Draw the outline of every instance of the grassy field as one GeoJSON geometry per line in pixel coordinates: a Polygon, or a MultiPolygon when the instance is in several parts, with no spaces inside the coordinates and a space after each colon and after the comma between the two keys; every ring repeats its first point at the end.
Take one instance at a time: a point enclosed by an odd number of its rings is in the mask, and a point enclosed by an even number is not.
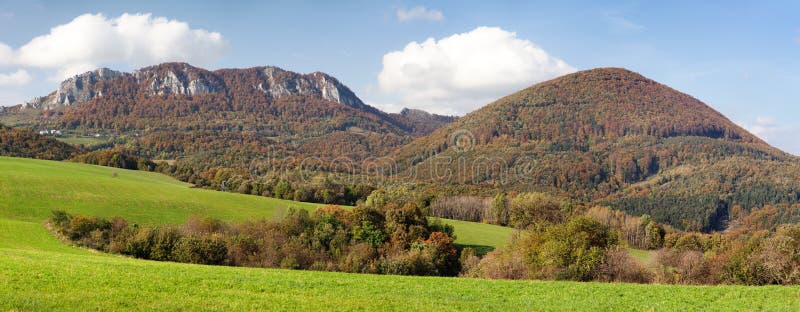
{"type": "Polygon", "coordinates": [[[466,247],[471,247],[475,249],[478,254],[485,254],[493,249],[503,247],[508,243],[513,232],[511,228],[487,224],[444,219],[439,219],[443,223],[453,225],[455,229],[456,242],[466,247]]]}
{"type": "MultiPolygon", "coordinates": [[[[188,185],[161,174],[71,163],[0,157],[0,218],[37,222],[45,220],[50,217],[52,210],[64,210],[68,212],[107,217],[121,216],[133,223],[146,224],[182,223],[191,215],[207,215],[230,221],[282,217],[290,208],[311,210],[321,205],[192,188],[188,185]]],[[[458,244],[475,246],[484,251],[504,245],[509,239],[512,229],[485,224],[448,220],[443,221],[455,225],[458,244]]]]}
{"type": "Polygon", "coordinates": [[[100,138],[95,137],[79,136],[67,136],[65,137],[56,137],[57,140],[70,144],[77,145],[83,145],[87,147],[102,144],[108,142],[110,139],[102,137],[100,138]]]}
{"type": "MultiPolygon", "coordinates": [[[[800,310],[800,287],[753,287],[731,286],[700,287],[588,283],[519,281],[497,281],[473,279],[407,277],[204,266],[139,260],[99,253],[69,246],[58,240],[40,224],[52,209],[106,216],[121,215],[134,221],[148,224],[182,222],[189,214],[206,214],[230,220],[278,216],[290,207],[312,209],[315,205],[194,189],[161,175],[66,163],[0,158],[0,310],[382,310],[448,310],[461,311],[552,310],[556,311],[591,310],[682,310],[752,311],[757,310],[795,311],[800,310]]],[[[449,221],[454,223],[461,244],[486,246],[507,241],[505,229],[474,223],[449,221]]]]}

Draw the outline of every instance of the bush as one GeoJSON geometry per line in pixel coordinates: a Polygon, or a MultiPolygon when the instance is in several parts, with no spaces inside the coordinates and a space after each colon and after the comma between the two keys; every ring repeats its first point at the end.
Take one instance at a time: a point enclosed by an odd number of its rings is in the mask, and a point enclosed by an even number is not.
{"type": "Polygon", "coordinates": [[[218,265],[224,264],[295,269],[334,270],[350,272],[419,275],[442,275],[455,276],[460,269],[457,247],[453,243],[453,227],[434,222],[430,223],[415,203],[408,203],[401,206],[390,204],[385,207],[358,207],[351,212],[335,206],[326,206],[310,214],[304,210],[291,210],[283,220],[274,222],[264,220],[237,224],[226,224],[213,218],[193,216],[183,226],[131,227],[123,218],[116,218],[111,221],[87,216],[73,216],[55,211],[51,223],[67,226],[59,231],[70,234],[70,239],[84,245],[101,250],[114,252],[144,259],[218,265]]]}
{"type": "Polygon", "coordinates": [[[212,235],[210,236],[187,236],[180,238],[174,246],[173,255],[173,259],[178,262],[211,265],[221,265],[226,263],[228,251],[225,241],[219,235],[212,235]]]}
{"type": "Polygon", "coordinates": [[[513,279],[517,280],[530,278],[531,274],[529,268],[525,262],[523,255],[517,250],[512,248],[508,248],[503,250],[496,250],[489,253],[480,261],[477,267],[463,273],[464,276],[473,277],[477,277],[495,279],[513,279]]]}
{"type": "Polygon", "coordinates": [[[462,250],[459,258],[459,262],[461,265],[461,272],[459,275],[463,277],[478,277],[476,273],[479,269],[479,265],[481,260],[476,254],[474,248],[467,247],[462,250]]]}
{"type": "Polygon", "coordinates": [[[526,228],[530,225],[536,223],[557,223],[564,222],[565,218],[565,214],[561,209],[566,203],[552,196],[540,193],[522,193],[512,199],[510,204],[509,221],[510,225],[519,228],[526,228]]]}
{"type": "Polygon", "coordinates": [[[121,252],[123,254],[132,256],[136,258],[150,259],[151,252],[154,238],[154,232],[152,228],[145,227],[132,230],[122,245],[121,252]]]}
{"type": "Polygon", "coordinates": [[[391,257],[389,258],[381,264],[381,272],[385,274],[396,275],[410,275],[425,276],[440,275],[436,267],[432,262],[430,254],[425,252],[419,248],[413,248],[408,251],[396,256],[391,257]]]}
{"type": "Polygon", "coordinates": [[[357,241],[366,243],[376,248],[380,246],[384,243],[386,239],[384,234],[382,230],[378,228],[369,221],[362,221],[361,225],[353,227],[353,238],[357,241]]]}
{"type": "Polygon", "coordinates": [[[608,252],[604,261],[599,270],[600,271],[598,280],[608,282],[646,283],[651,283],[654,277],[652,273],[638,261],[629,255],[627,250],[621,248],[617,248],[608,252]]]}
{"type": "Polygon", "coordinates": [[[584,281],[591,280],[598,276],[598,271],[606,256],[606,252],[617,245],[617,235],[608,228],[597,221],[586,217],[577,217],[566,223],[556,224],[548,226],[542,230],[536,229],[529,230],[526,237],[521,240],[519,245],[530,267],[531,274],[538,278],[549,279],[584,281]]]}
{"type": "Polygon", "coordinates": [[[51,224],[63,235],[68,234],[62,231],[70,229],[70,222],[71,216],[64,211],[57,210],[52,212],[53,216],[50,219],[51,224]]]}
{"type": "Polygon", "coordinates": [[[699,285],[720,283],[725,269],[725,258],[712,255],[704,255],[702,252],[694,250],[676,250],[662,249],[656,253],[655,265],[659,268],[655,280],[661,283],[680,284],[699,285]]]}
{"type": "Polygon", "coordinates": [[[74,240],[76,240],[90,236],[90,233],[96,230],[104,231],[105,230],[109,230],[111,226],[110,222],[104,219],[82,215],[75,215],[70,220],[69,237],[74,240]]]}
{"type": "Polygon", "coordinates": [[[172,261],[176,259],[173,256],[173,252],[177,244],[181,240],[182,236],[179,230],[173,227],[165,226],[167,227],[157,227],[153,228],[150,237],[150,253],[148,259],[159,261],[172,261]]]}
{"type": "Polygon", "coordinates": [[[207,234],[222,233],[225,229],[225,225],[223,221],[211,217],[205,216],[192,215],[188,218],[184,227],[184,231],[191,234],[207,234]]]}
{"type": "Polygon", "coordinates": [[[339,264],[339,269],[344,272],[355,273],[378,273],[378,253],[374,247],[367,243],[361,243],[351,246],[350,248],[339,264]]]}

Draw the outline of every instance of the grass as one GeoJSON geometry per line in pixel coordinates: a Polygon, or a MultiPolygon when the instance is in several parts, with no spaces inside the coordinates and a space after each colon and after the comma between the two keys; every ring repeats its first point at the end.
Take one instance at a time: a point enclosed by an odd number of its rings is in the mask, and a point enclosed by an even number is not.
{"type": "Polygon", "coordinates": [[[643,264],[648,264],[652,255],[651,251],[646,250],[634,249],[631,248],[627,249],[629,255],[638,260],[643,264]]]}
{"type": "MultiPolygon", "coordinates": [[[[220,192],[191,188],[186,184],[161,174],[71,163],[0,157],[0,218],[37,222],[45,220],[50,217],[52,210],[64,210],[70,213],[106,217],[122,216],[134,223],[151,225],[168,223],[173,224],[182,223],[191,215],[208,215],[228,221],[236,221],[260,218],[276,218],[285,215],[289,209],[315,209],[321,205],[256,196],[220,192]]],[[[455,225],[457,236],[456,243],[475,247],[484,252],[504,245],[509,240],[512,229],[485,224],[449,220],[443,222],[455,225]]]]}
{"type": "Polygon", "coordinates": [[[494,249],[503,247],[508,243],[514,230],[510,228],[488,224],[444,219],[438,219],[447,224],[453,225],[455,229],[456,241],[461,245],[474,248],[478,254],[485,254],[494,249]]]}
{"type": "MultiPolygon", "coordinates": [[[[562,311],[587,310],[696,310],[747,311],[760,310],[795,311],[800,308],[800,288],[725,286],[702,287],[559,282],[481,280],[477,279],[388,276],[207,266],[147,261],[99,253],[69,246],[57,240],[41,224],[52,208],[104,216],[120,215],[142,223],[182,222],[188,214],[202,213],[233,220],[277,215],[289,207],[311,209],[315,205],[194,189],[162,175],[75,164],[4,158],[0,158],[0,310],[353,310],[413,310],[494,311],[531,310],[562,311]],[[112,177],[114,170],[119,172],[117,179],[112,177]]],[[[466,222],[446,221],[454,223],[461,244],[487,245],[504,237],[506,229],[466,222]]]]}
{"type": "Polygon", "coordinates": [[[243,220],[254,218],[271,218],[285,213],[289,208],[302,209],[313,209],[319,205],[268,198],[190,188],[188,184],[183,183],[161,174],[63,162],[42,161],[16,158],[0,158],[0,218],[39,222],[49,218],[52,210],[64,210],[71,213],[78,213],[105,217],[122,216],[132,222],[143,224],[182,223],[189,216],[195,214],[207,215],[230,221],[243,220]]]}
{"type": "Polygon", "coordinates": [[[63,137],[56,137],[56,139],[65,143],[76,145],[91,146],[102,144],[108,142],[109,140],[108,138],[100,137],[101,138],[96,137],[78,136],[67,136],[63,137]]]}
{"type": "Polygon", "coordinates": [[[42,232],[34,237],[48,238],[36,243],[41,248],[0,248],[0,310],[299,310],[308,311],[331,310],[430,311],[523,311],[628,310],[649,311],[653,310],[780,311],[794,311],[798,310],[798,289],[791,287],[752,287],[732,286],[698,287],[619,284],[488,280],[458,278],[408,277],[205,266],[138,260],[102,254],[66,247],[50,248],[55,244],[42,227],[29,227],[42,232]],[[65,253],[64,248],[73,249],[65,253]]]}

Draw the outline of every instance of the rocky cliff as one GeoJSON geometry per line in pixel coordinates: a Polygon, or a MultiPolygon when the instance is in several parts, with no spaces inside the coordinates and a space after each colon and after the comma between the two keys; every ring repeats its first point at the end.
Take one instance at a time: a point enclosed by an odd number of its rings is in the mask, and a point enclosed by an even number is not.
{"type": "Polygon", "coordinates": [[[104,68],[77,75],[62,82],[58,89],[47,96],[37,97],[23,104],[21,108],[48,110],[79,104],[103,96],[100,84],[117,77],[133,77],[138,85],[136,92],[147,96],[166,95],[200,95],[226,92],[229,81],[225,81],[232,72],[254,70],[258,73],[256,81],[250,87],[274,99],[294,95],[302,95],[317,96],[329,101],[340,103],[358,109],[368,108],[354,93],[335,78],[320,72],[301,74],[270,66],[247,69],[226,69],[213,72],[183,63],[166,63],[158,65],[142,68],[131,73],[125,73],[104,68]]]}

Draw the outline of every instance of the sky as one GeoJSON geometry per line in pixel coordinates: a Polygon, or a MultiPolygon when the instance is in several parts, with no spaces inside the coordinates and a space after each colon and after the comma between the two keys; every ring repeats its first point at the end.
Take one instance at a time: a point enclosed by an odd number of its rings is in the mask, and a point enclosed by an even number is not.
{"type": "Polygon", "coordinates": [[[207,69],[236,68],[271,65],[302,73],[321,71],[332,75],[351,88],[364,102],[392,113],[408,106],[442,114],[463,115],[503,96],[539,82],[579,70],[601,67],[624,67],[696,97],[771,144],[800,156],[800,139],[793,136],[800,131],[800,59],[800,1],[332,1],[0,1],[0,105],[13,105],[53,91],[64,78],[99,67],[129,71],[166,61],[184,61],[207,69]]]}

